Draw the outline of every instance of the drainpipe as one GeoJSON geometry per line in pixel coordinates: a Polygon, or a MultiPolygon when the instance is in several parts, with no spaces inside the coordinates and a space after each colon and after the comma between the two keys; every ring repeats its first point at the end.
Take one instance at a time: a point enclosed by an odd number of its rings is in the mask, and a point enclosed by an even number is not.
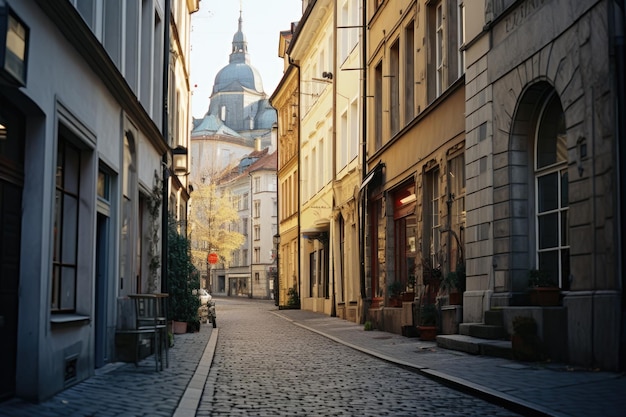
{"type": "MultiPolygon", "coordinates": [[[[336,106],[337,98],[337,85],[336,81],[338,76],[337,59],[337,16],[338,2],[335,2],[335,6],[333,12],[333,23],[334,51],[331,51],[333,56],[333,61],[332,70],[333,74],[332,83],[332,139],[331,137],[332,145],[332,189],[333,207],[335,207],[335,187],[337,171],[336,156],[336,143],[337,137],[336,130],[337,110],[336,106]]],[[[334,269],[335,261],[328,264],[331,269],[332,294],[331,303],[331,317],[336,317],[336,291],[335,268],[334,269]]],[[[334,233],[331,233],[334,227],[329,230],[329,246],[335,253],[335,247],[334,243],[336,240],[334,233]],[[332,235],[332,241],[330,238],[332,235]]],[[[331,224],[335,224],[334,217],[331,211],[331,224]]],[[[334,259],[334,255],[330,259],[334,259]]],[[[342,256],[341,252],[339,255],[342,256]]]]}
{"type": "Polygon", "coordinates": [[[297,89],[298,93],[298,113],[297,134],[296,132],[298,147],[298,168],[297,189],[296,197],[298,206],[297,225],[297,239],[298,245],[297,268],[297,293],[301,303],[302,298],[301,289],[301,212],[301,176],[302,172],[301,147],[301,128],[300,124],[302,111],[301,106],[301,101],[300,96],[302,83],[301,82],[301,69],[299,65],[294,62],[290,57],[289,59],[290,65],[293,65],[298,70],[298,85],[297,89]]]}
{"type": "Polygon", "coordinates": [[[169,169],[170,151],[168,119],[169,110],[168,105],[169,96],[168,92],[169,86],[169,57],[170,41],[169,37],[170,29],[170,0],[165,0],[165,15],[164,34],[162,86],[163,90],[162,134],[168,149],[166,153],[162,155],[163,172],[162,195],[162,221],[161,274],[161,292],[167,293],[169,289],[168,280],[168,221],[169,211],[168,207],[169,193],[169,179],[170,173],[169,169]]]}
{"type": "MultiPolygon", "coordinates": [[[[366,8],[366,0],[362,0],[362,18],[361,41],[361,61],[362,89],[362,125],[361,134],[362,148],[361,152],[362,162],[362,181],[364,180],[367,170],[367,139],[366,135],[367,129],[367,79],[366,56],[367,51],[366,38],[366,21],[367,17],[366,8]]],[[[366,284],[365,275],[365,212],[366,204],[361,204],[360,229],[360,243],[359,247],[360,253],[360,287],[362,306],[363,310],[361,316],[363,322],[365,315],[366,284]]],[[[367,198],[367,193],[363,196],[364,202],[367,198]]]]}

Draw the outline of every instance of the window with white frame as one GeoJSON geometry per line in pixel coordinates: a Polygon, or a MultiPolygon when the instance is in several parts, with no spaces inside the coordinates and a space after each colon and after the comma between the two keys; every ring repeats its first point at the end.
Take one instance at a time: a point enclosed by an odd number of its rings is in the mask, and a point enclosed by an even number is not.
{"type": "Polygon", "coordinates": [[[254,247],[254,258],[253,263],[255,263],[257,264],[261,262],[261,251],[260,247],[254,247]]]}
{"type": "Polygon", "coordinates": [[[260,240],[260,229],[261,231],[260,225],[254,225],[254,240],[256,241],[260,240]]]}
{"type": "Polygon", "coordinates": [[[464,41],[464,6],[462,0],[437,0],[428,4],[428,38],[427,91],[429,104],[438,97],[464,73],[464,61],[461,47],[464,41]]]}
{"type": "Polygon", "coordinates": [[[254,200],[253,210],[253,214],[254,218],[259,218],[261,214],[260,215],[261,209],[261,201],[259,200],[254,200]]]}
{"type": "Polygon", "coordinates": [[[389,83],[390,87],[389,94],[390,109],[389,113],[390,121],[390,132],[392,136],[398,132],[400,127],[400,49],[400,41],[396,40],[392,45],[390,49],[390,70],[389,83]]]}
{"type": "Polygon", "coordinates": [[[56,187],[54,213],[54,234],[51,308],[52,312],[74,312],[76,308],[76,296],[78,269],[79,225],[80,179],[81,153],[79,149],[69,141],[65,129],[60,128],[57,152],[56,181],[56,187]]]}
{"type": "Polygon", "coordinates": [[[535,149],[536,241],[537,254],[536,267],[542,271],[552,280],[565,290],[569,289],[569,274],[570,276],[568,215],[569,209],[568,186],[567,147],[565,116],[558,94],[553,93],[543,104],[536,128],[535,149]]]}
{"type": "Polygon", "coordinates": [[[413,119],[415,111],[415,39],[414,22],[413,20],[405,27],[404,36],[404,75],[405,79],[404,86],[404,125],[408,124],[413,119]]]}

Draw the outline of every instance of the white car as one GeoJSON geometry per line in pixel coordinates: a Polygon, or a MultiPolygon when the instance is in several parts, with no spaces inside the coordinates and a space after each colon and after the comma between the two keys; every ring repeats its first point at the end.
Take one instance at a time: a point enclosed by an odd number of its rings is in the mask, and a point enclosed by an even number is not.
{"type": "Polygon", "coordinates": [[[205,289],[202,289],[198,290],[198,296],[202,305],[206,305],[212,298],[212,297],[205,289]]]}

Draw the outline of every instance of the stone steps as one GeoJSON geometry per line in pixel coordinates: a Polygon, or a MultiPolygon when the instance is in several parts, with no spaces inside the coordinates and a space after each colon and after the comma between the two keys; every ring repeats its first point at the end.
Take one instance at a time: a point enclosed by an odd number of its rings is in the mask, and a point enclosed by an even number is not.
{"type": "Polygon", "coordinates": [[[511,341],[501,340],[496,340],[484,339],[466,335],[459,334],[457,335],[441,335],[437,336],[437,345],[442,348],[464,352],[471,354],[489,356],[499,357],[508,359],[512,359],[511,346],[511,341]]]}

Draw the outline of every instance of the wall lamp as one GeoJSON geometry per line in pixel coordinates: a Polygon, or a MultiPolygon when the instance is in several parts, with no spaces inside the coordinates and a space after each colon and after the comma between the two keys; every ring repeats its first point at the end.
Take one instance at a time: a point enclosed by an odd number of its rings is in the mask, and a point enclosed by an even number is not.
{"type": "Polygon", "coordinates": [[[322,78],[326,79],[331,80],[333,79],[333,75],[332,72],[323,72],[322,74],[322,78]]]}
{"type": "Polygon", "coordinates": [[[172,160],[173,170],[175,175],[180,176],[187,175],[188,173],[187,169],[188,165],[187,163],[188,159],[188,149],[180,145],[172,149],[172,154],[173,162],[172,160]]]}
{"type": "Polygon", "coordinates": [[[6,81],[15,85],[22,86],[26,86],[26,79],[28,60],[29,28],[7,5],[0,7],[0,76],[6,81]]]}

